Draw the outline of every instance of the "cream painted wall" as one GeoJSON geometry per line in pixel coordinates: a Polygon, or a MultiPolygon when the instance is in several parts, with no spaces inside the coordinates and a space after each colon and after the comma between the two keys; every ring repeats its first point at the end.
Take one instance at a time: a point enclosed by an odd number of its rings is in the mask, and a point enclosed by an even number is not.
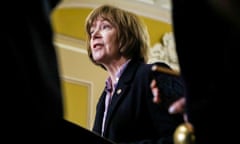
{"type": "Polygon", "coordinates": [[[78,81],[82,81],[91,85],[92,92],[89,105],[90,115],[89,121],[90,125],[89,128],[92,128],[92,126],[95,114],[95,109],[98,99],[101,94],[102,90],[104,87],[104,82],[106,78],[107,74],[102,68],[98,67],[91,63],[87,55],[74,51],[73,51],[59,47],[58,46],[57,52],[59,61],[61,76],[64,77],[69,77],[78,81]]]}

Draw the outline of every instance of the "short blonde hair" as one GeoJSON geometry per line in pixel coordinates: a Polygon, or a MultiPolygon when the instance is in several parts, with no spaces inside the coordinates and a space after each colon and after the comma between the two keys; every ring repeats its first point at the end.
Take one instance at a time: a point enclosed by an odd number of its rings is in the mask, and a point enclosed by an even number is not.
{"type": "Polygon", "coordinates": [[[87,34],[87,45],[88,55],[92,61],[96,64],[93,59],[92,57],[92,53],[90,47],[91,32],[90,31],[92,25],[95,20],[100,17],[110,22],[117,30],[117,40],[119,41],[121,54],[127,58],[134,59],[140,59],[144,61],[145,62],[147,62],[148,58],[148,52],[150,39],[149,38],[149,34],[146,26],[144,22],[136,15],[132,13],[116,7],[115,6],[107,5],[102,5],[91,12],[86,19],[85,23],[85,27],[87,34]]]}

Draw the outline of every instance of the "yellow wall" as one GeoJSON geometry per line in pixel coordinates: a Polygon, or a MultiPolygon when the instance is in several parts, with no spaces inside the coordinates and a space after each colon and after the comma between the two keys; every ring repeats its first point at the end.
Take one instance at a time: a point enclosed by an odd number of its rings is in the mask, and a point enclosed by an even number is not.
{"type": "Polygon", "coordinates": [[[88,98],[89,100],[88,87],[79,83],[67,81],[63,81],[62,86],[64,98],[64,109],[65,113],[64,118],[72,122],[85,128],[88,128],[88,120],[89,114],[88,116],[89,108],[88,110],[89,105],[88,98]]]}
{"type": "Polygon", "coordinates": [[[87,15],[91,10],[92,9],[78,8],[65,8],[63,9],[58,9],[55,11],[54,11],[52,16],[53,20],[53,24],[55,32],[75,38],[83,40],[85,39],[84,25],[85,19],[87,15]]]}

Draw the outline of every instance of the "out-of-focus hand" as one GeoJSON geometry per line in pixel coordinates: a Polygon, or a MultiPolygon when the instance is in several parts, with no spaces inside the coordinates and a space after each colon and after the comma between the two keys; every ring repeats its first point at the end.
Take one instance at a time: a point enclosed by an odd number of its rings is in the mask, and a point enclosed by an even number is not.
{"type": "Polygon", "coordinates": [[[183,97],[179,99],[174,102],[170,105],[169,110],[168,108],[169,113],[173,114],[180,113],[184,113],[185,107],[186,102],[185,97],[183,97]]]}
{"type": "Polygon", "coordinates": [[[153,79],[150,85],[150,87],[152,91],[154,97],[153,98],[153,102],[159,104],[161,101],[160,92],[157,86],[157,81],[154,79],[153,79]]]}

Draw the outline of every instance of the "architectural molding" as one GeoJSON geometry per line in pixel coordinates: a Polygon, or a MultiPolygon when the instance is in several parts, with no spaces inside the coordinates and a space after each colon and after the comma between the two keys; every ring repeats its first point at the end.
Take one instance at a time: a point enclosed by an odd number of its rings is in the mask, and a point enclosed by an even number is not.
{"type": "Polygon", "coordinates": [[[175,41],[173,32],[169,32],[164,34],[161,42],[155,43],[153,47],[151,49],[150,47],[149,58],[148,63],[160,62],[164,62],[168,64],[169,64],[172,69],[177,71],[179,72],[180,70],[178,58],[175,45],[175,41]]]}
{"type": "Polygon", "coordinates": [[[170,0],[152,0],[147,2],[146,0],[99,0],[101,1],[93,0],[63,0],[58,6],[58,8],[94,8],[102,4],[109,4],[117,6],[129,11],[133,12],[139,15],[149,18],[165,22],[166,23],[170,24],[172,23],[171,16],[171,9],[170,0]]]}
{"type": "Polygon", "coordinates": [[[61,76],[62,80],[67,82],[79,85],[83,85],[87,87],[88,87],[88,102],[86,102],[90,105],[88,105],[87,120],[87,126],[90,130],[91,126],[91,122],[93,119],[93,111],[95,107],[94,103],[93,102],[93,82],[89,81],[82,80],[74,77],[65,76],[61,76]]]}
{"type": "Polygon", "coordinates": [[[54,44],[57,48],[61,48],[72,51],[83,54],[86,54],[87,55],[86,45],[85,41],[77,39],[67,36],[66,36],[59,34],[55,34],[54,39],[54,44]]]}

